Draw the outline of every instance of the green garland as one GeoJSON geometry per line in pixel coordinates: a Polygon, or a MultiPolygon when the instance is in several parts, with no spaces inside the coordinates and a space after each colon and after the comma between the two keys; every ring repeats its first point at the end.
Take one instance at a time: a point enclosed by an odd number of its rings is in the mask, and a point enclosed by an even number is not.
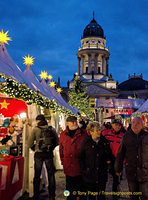
{"type": "Polygon", "coordinates": [[[148,116],[148,112],[140,112],[136,113],[134,113],[130,116],[135,117],[148,116]]]}
{"type": "Polygon", "coordinates": [[[42,96],[40,93],[33,90],[29,88],[24,84],[19,83],[13,79],[4,75],[0,74],[0,79],[3,79],[2,83],[0,80],[0,92],[3,93],[7,94],[10,97],[22,100],[26,102],[27,104],[31,104],[34,103],[45,108],[47,108],[52,110],[55,112],[59,112],[64,113],[68,115],[74,115],[71,110],[67,110],[64,106],[56,105],[58,104],[54,101],[56,100],[50,100],[46,97],[42,96]]]}

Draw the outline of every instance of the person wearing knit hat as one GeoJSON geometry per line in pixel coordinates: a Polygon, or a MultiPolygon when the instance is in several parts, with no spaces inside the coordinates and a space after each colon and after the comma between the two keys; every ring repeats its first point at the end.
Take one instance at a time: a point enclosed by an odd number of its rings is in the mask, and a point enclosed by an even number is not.
{"type": "Polygon", "coordinates": [[[45,119],[44,115],[40,114],[36,117],[36,120],[45,121],[45,119]]]}
{"type": "Polygon", "coordinates": [[[29,148],[30,148],[35,144],[34,166],[34,179],[33,183],[34,189],[34,193],[33,200],[39,200],[40,190],[39,192],[40,186],[40,177],[43,164],[43,162],[45,162],[48,178],[48,184],[49,200],[55,200],[55,187],[56,189],[55,182],[55,174],[54,176],[55,171],[55,167],[53,161],[53,152],[54,148],[58,145],[58,138],[55,129],[51,126],[48,127],[48,125],[44,115],[40,114],[36,117],[36,120],[37,126],[33,129],[30,137],[28,143],[29,148]]]}
{"type": "Polygon", "coordinates": [[[74,200],[79,196],[79,200],[80,198],[81,200],[82,196],[77,195],[79,194],[74,195],[73,191],[81,191],[81,188],[83,191],[82,184],[82,176],[79,163],[78,156],[79,151],[82,143],[87,136],[87,132],[83,129],[78,126],[77,118],[74,116],[68,116],[66,120],[67,125],[66,130],[62,131],[60,135],[59,146],[60,156],[61,162],[63,166],[65,175],[66,175],[66,191],[67,189],[70,193],[70,196],[67,197],[67,200],[74,200]]]}

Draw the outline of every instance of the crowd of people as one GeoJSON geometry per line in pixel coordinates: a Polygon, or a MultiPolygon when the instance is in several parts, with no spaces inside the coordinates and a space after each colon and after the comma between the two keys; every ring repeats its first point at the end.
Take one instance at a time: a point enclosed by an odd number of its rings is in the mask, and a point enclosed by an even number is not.
{"type": "Polygon", "coordinates": [[[48,128],[44,115],[38,115],[36,118],[37,125],[33,130],[28,144],[31,149],[35,142],[35,165],[34,172],[35,170],[34,181],[34,200],[39,200],[39,194],[40,176],[43,163],[45,161],[48,177],[48,182],[49,200],[55,200],[55,194],[56,186],[54,172],[55,174],[55,168],[53,162],[53,149],[59,144],[60,159],[63,166],[66,182],[67,200],[106,200],[105,191],[109,172],[113,176],[112,192],[112,199],[115,200],[119,199],[118,191],[118,187],[122,178],[122,171],[125,166],[129,190],[131,200],[148,200],[148,132],[144,130],[144,125],[142,119],[139,117],[134,118],[131,123],[131,127],[127,130],[124,129],[121,120],[117,119],[113,120],[112,123],[103,124],[102,126],[97,122],[86,122],[81,120],[80,124],[75,116],[69,116],[66,121],[67,125],[65,130],[61,132],[58,140],[55,130],[52,127],[48,128]],[[47,133],[50,133],[47,137],[47,133]]]}

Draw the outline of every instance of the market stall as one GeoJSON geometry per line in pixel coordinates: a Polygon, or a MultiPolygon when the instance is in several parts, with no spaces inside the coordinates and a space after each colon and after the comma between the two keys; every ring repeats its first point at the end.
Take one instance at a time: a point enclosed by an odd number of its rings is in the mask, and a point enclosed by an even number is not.
{"type": "MultiPolygon", "coordinates": [[[[0,164],[2,167],[2,175],[0,181],[2,180],[2,184],[0,186],[1,193],[2,195],[2,199],[9,199],[9,200],[17,198],[23,190],[29,192],[29,196],[32,196],[33,176],[34,172],[33,165],[33,158],[34,152],[28,149],[27,142],[33,128],[36,124],[35,119],[38,114],[45,114],[47,119],[51,118],[50,119],[50,123],[59,133],[59,114],[64,113],[62,117],[62,122],[64,122],[63,118],[67,115],[75,114],[78,112],[69,106],[62,98],[60,94],[58,94],[53,85],[46,87],[42,85],[33,73],[30,66],[33,65],[33,57],[28,56],[23,57],[24,63],[27,67],[24,73],[21,70],[15,63],[9,54],[4,44],[4,43],[8,44],[7,40],[11,40],[6,33],[2,31],[0,34],[0,103],[0,164]],[[45,110],[49,110],[48,111],[46,116],[45,110]],[[16,186],[19,182],[20,187],[16,186]],[[8,191],[11,189],[13,188],[13,191],[8,191]]],[[[47,76],[47,73],[44,74],[47,76]]]]}
{"type": "Polygon", "coordinates": [[[2,167],[1,184],[1,199],[9,200],[13,198],[14,199],[18,197],[16,196],[21,196],[23,187],[23,179],[24,163],[24,159],[22,155],[22,151],[23,143],[22,138],[23,128],[22,117],[21,119],[22,113],[23,113],[27,112],[27,107],[26,103],[20,100],[9,98],[4,95],[4,97],[1,93],[0,98],[1,96],[0,103],[0,166],[2,167]]]}

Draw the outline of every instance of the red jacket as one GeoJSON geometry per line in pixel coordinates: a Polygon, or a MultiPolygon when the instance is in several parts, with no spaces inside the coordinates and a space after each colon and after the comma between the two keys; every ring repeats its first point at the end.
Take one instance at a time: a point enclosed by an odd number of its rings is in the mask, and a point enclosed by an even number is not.
{"type": "Polygon", "coordinates": [[[103,137],[104,135],[105,137],[110,143],[110,147],[112,151],[112,153],[116,159],[117,154],[120,144],[121,140],[123,136],[123,133],[121,132],[117,134],[116,135],[114,129],[107,129],[109,130],[104,130],[102,133],[103,137]]]}
{"type": "Polygon", "coordinates": [[[78,128],[78,129],[75,133],[74,137],[72,139],[68,134],[68,127],[65,131],[61,132],[60,136],[59,145],[60,154],[61,162],[63,166],[64,170],[64,173],[68,176],[77,176],[81,175],[80,170],[79,162],[78,160],[78,156],[81,144],[83,141],[87,136],[87,132],[83,129],[78,128]]]}

